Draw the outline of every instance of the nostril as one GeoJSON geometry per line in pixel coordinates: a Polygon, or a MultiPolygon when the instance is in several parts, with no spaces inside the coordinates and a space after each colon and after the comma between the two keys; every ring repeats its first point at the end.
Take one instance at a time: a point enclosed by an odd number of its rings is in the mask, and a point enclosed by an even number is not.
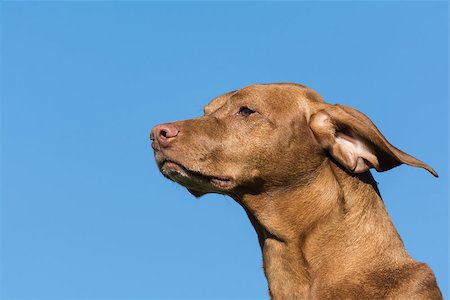
{"type": "Polygon", "coordinates": [[[160,132],[160,136],[166,139],[167,137],[168,139],[168,132],[166,130],[162,129],[160,132]]]}
{"type": "Polygon", "coordinates": [[[163,125],[158,125],[153,128],[151,133],[151,137],[152,141],[157,141],[160,145],[165,146],[166,146],[178,135],[180,131],[175,125],[171,124],[161,124],[163,125]]]}

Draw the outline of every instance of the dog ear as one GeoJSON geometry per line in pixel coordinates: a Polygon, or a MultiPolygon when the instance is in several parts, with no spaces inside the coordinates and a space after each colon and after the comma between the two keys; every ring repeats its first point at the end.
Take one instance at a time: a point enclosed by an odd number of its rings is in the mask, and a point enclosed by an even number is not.
{"type": "Polygon", "coordinates": [[[403,163],[412,166],[420,167],[425,169],[438,178],[438,174],[428,165],[391,145],[367,116],[353,108],[343,105],[332,105],[326,104],[325,108],[320,110],[311,116],[310,123],[310,127],[320,145],[337,161],[348,170],[353,173],[363,173],[373,167],[378,171],[385,171],[395,167],[403,163]]]}
{"type": "Polygon", "coordinates": [[[215,111],[219,108],[223,106],[226,101],[227,100],[223,97],[219,97],[213,100],[208,104],[204,107],[204,115],[208,115],[215,111]]]}
{"type": "Polygon", "coordinates": [[[214,99],[208,104],[204,107],[204,114],[205,116],[210,114],[217,110],[225,104],[225,103],[230,97],[231,96],[237,92],[238,91],[233,91],[226,94],[220,96],[214,99]]]}

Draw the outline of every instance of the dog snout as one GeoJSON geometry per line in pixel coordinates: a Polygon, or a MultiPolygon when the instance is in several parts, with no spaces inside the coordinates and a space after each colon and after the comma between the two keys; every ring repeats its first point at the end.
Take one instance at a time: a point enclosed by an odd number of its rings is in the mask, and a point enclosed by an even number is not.
{"type": "Polygon", "coordinates": [[[160,147],[166,147],[176,138],[180,131],[177,127],[171,124],[160,124],[162,125],[158,125],[153,128],[150,135],[150,139],[154,142],[158,143],[160,147]]]}

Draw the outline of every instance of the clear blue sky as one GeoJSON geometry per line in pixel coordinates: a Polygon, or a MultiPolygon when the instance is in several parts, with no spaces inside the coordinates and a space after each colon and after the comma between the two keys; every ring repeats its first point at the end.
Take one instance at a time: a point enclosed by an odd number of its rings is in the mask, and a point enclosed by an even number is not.
{"type": "Polygon", "coordinates": [[[1,294],[5,299],[28,298],[36,299],[153,298],[268,298],[257,238],[243,210],[229,198],[212,194],[196,200],[183,188],[163,178],[156,169],[149,141],[149,131],[155,124],[200,116],[203,105],[217,95],[254,83],[289,81],[305,84],[317,90],[330,102],[351,105],[368,114],[393,144],[431,165],[441,176],[437,179],[423,170],[405,166],[375,175],[388,210],[409,251],[415,259],[428,263],[434,270],[443,293],[449,297],[448,248],[448,135],[448,4],[444,2],[382,2],[59,2],[1,2],[2,103],[1,294]]]}

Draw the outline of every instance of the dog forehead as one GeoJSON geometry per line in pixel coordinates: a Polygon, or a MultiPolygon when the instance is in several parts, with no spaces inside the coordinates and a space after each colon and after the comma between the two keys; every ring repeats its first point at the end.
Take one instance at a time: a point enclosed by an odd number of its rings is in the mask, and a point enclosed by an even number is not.
{"type": "Polygon", "coordinates": [[[263,107],[270,110],[275,113],[291,112],[300,110],[303,111],[308,111],[310,102],[325,102],[319,94],[303,85],[292,83],[272,83],[270,84],[254,84],[225,94],[217,97],[210,102],[204,109],[205,115],[210,114],[226,104],[229,105],[237,104],[245,106],[254,106],[251,108],[259,108],[263,107]]]}
{"type": "Polygon", "coordinates": [[[301,113],[309,114],[311,105],[319,102],[323,103],[325,102],[319,94],[312,90],[302,85],[290,83],[274,83],[272,84],[262,84],[252,85],[241,89],[230,95],[230,102],[236,102],[243,105],[254,106],[249,108],[251,108],[275,115],[294,115],[301,113]]]}

